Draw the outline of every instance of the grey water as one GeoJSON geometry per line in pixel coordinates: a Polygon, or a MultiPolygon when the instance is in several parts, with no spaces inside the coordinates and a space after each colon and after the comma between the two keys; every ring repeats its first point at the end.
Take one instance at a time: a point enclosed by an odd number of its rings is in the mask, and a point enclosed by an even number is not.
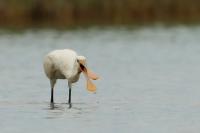
{"type": "Polygon", "coordinates": [[[104,132],[109,133],[192,133],[200,133],[200,26],[176,26],[172,27],[152,26],[148,27],[132,28],[96,28],[69,30],[64,31],[50,30],[27,30],[19,32],[14,32],[4,30],[0,31],[0,132],[3,133],[68,133],[100,133],[104,132]],[[57,49],[64,49],[68,48],[76,50],[78,54],[86,56],[89,67],[100,76],[100,80],[94,81],[97,87],[97,92],[94,94],[87,91],[84,77],[82,75],[78,83],[74,84],[72,90],[72,108],[69,109],[67,104],[68,94],[67,81],[63,80],[58,81],[55,88],[55,101],[54,108],[51,108],[50,101],[50,84],[43,71],[43,57],[50,51],[57,49]]]}

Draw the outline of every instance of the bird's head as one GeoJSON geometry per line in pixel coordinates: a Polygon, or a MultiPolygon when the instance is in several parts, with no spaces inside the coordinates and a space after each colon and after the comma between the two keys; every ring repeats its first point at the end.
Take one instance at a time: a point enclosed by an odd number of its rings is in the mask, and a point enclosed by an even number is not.
{"type": "Polygon", "coordinates": [[[77,56],[77,60],[79,64],[81,72],[83,72],[83,73],[85,76],[87,83],[87,89],[92,92],[95,92],[96,90],[96,86],[92,83],[90,79],[95,80],[97,80],[99,77],[87,67],[86,58],[83,56],[77,56]]]}

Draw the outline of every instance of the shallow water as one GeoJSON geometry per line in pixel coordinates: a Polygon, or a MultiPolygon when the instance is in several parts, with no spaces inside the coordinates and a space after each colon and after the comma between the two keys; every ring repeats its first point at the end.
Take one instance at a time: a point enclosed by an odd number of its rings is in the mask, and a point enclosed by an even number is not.
{"type": "Polygon", "coordinates": [[[49,30],[39,31],[28,30],[20,33],[0,32],[0,71],[1,75],[0,80],[0,125],[1,133],[23,133],[27,132],[32,133],[56,133],[54,132],[64,133],[68,132],[75,133],[100,133],[104,132],[113,133],[184,133],[199,133],[200,129],[200,51],[200,27],[187,27],[180,26],[171,28],[155,27],[147,27],[135,29],[118,28],[120,29],[107,28],[103,29],[95,28],[84,30],[60,31],[49,30]],[[100,75],[101,79],[95,82],[98,87],[97,94],[86,92],[84,78],[82,75],[79,82],[73,86],[72,95],[72,106],[71,110],[66,103],[68,94],[67,82],[64,79],[57,82],[55,90],[55,104],[53,109],[49,102],[50,98],[49,80],[44,75],[42,63],[44,55],[50,51],[56,49],[70,48],[75,49],[78,53],[87,57],[88,65],[94,71],[100,75]]]}

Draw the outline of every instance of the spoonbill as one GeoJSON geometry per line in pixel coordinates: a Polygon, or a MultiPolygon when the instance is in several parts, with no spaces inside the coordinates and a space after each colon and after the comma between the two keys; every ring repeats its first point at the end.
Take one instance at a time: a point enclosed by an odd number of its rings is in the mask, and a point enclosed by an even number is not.
{"type": "Polygon", "coordinates": [[[95,92],[96,90],[96,86],[92,83],[90,79],[94,80],[98,79],[98,76],[89,69],[86,64],[86,59],[84,56],[80,56],[74,51],[70,49],[64,49],[62,50],[55,50],[47,54],[44,59],[44,65],[43,63],[45,73],[48,78],[49,78],[51,87],[51,98],[50,102],[53,103],[54,103],[54,88],[57,79],[66,79],[68,83],[69,91],[69,93],[68,102],[71,107],[71,93],[72,83],[74,83],[78,81],[81,73],[82,71],[86,79],[87,90],[91,92],[95,92]]]}

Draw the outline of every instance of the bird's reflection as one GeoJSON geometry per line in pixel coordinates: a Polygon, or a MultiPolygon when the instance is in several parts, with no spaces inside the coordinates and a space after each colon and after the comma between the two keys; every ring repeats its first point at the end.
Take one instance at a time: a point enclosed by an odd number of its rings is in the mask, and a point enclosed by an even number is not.
{"type": "Polygon", "coordinates": [[[69,109],[72,108],[72,103],[69,103],[69,108],[68,106],[69,109]]]}
{"type": "MultiPolygon", "coordinates": [[[[58,109],[59,107],[54,103],[50,103],[50,107],[49,105],[50,109],[51,110],[58,109]]],[[[68,108],[69,109],[73,108],[72,107],[72,103],[70,103],[68,104],[67,102],[68,108]]]]}
{"type": "Polygon", "coordinates": [[[54,103],[50,103],[50,109],[53,110],[55,109],[55,104],[54,103]]]}
{"type": "Polygon", "coordinates": [[[73,106],[72,104],[64,103],[50,103],[47,110],[49,110],[46,117],[44,118],[51,119],[55,119],[63,117],[61,118],[63,118],[67,116],[67,117],[72,118],[81,118],[83,114],[90,114],[90,113],[95,111],[96,110],[98,106],[96,105],[91,105],[93,104],[88,105],[84,103],[73,103],[73,106]]]}

